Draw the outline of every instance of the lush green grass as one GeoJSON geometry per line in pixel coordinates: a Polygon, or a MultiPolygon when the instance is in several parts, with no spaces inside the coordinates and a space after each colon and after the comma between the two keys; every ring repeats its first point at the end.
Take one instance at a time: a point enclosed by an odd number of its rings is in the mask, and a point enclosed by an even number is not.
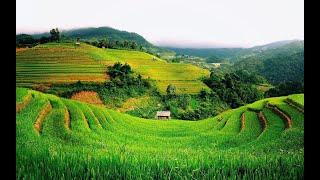
{"type": "Polygon", "coordinates": [[[303,106],[304,106],[304,94],[295,94],[293,95],[289,95],[288,98],[294,101],[303,106]]]}
{"type": "Polygon", "coordinates": [[[24,98],[28,93],[28,89],[24,88],[17,88],[16,91],[16,102],[18,103],[22,102],[24,98]]]}
{"type": "MultiPolygon", "coordinates": [[[[16,143],[17,147],[16,158],[17,169],[16,173],[17,179],[138,179],[236,179],[240,178],[249,179],[302,179],[304,171],[304,141],[303,114],[293,109],[287,110],[294,119],[292,128],[284,130],[284,124],[280,117],[262,105],[261,101],[254,104],[227,111],[215,117],[199,121],[192,121],[174,120],[166,121],[143,119],[100,107],[29,90],[32,94],[32,99],[26,107],[16,114],[17,134],[16,143]],[[47,102],[51,103],[53,109],[45,118],[42,125],[43,131],[39,135],[35,130],[33,125],[37,116],[47,102]],[[259,108],[263,111],[267,119],[268,127],[262,132],[256,113],[248,110],[249,106],[259,108]],[[246,115],[245,128],[240,131],[240,117],[243,111],[246,115]],[[67,108],[71,122],[69,130],[65,125],[65,114],[67,108]]],[[[284,108],[292,108],[282,101],[287,97],[269,98],[264,101],[276,102],[284,108]]],[[[21,98],[26,95],[26,91],[19,88],[16,91],[21,98]]]]}
{"type": "Polygon", "coordinates": [[[197,93],[203,88],[207,88],[200,79],[204,76],[208,76],[210,71],[188,64],[183,64],[169,63],[152,55],[142,52],[136,51],[109,49],[101,49],[82,43],[78,48],[72,43],[47,43],[22,51],[16,52],[16,80],[18,86],[30,86],[37,83],[69,83],[79,80],[87,82],[102,82],[109,78],[105,75],[106,67],[112,65],[116,62],[128,63],[132,67],[134,71],[140,74],[145,78],[149,78],[156,80],[156,84],[163,94],[169,84],[174,84],[177,88],[177,93],[197,93]]]}

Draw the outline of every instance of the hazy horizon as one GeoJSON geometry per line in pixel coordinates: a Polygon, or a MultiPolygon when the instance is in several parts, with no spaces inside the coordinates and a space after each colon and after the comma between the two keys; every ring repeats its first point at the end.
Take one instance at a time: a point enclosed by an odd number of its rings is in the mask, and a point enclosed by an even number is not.
{"type": "Polygon", "coordinates": [[[212,0],[185,1],[179,0],[172,1],[166,0],[159,1],[145,0],[129,1],[131,0],[107,1],[91,0],[90,3],[80,0],[76,1],[72,0],[66,1],[56,0],[54,4],[49,1],[39,0],[28,0],[30,1],[17,0],[16,10],[16,33],[32,33],[47,32],[52,28],[67,29],[89,27],[99,27],[106,26],[121,30],[138,33],[151,43],[162,46],[207,48],[214,47],[250,47],[258,45],[266,44],[277,41],[297,39],[304,40],[304,0],[284,0],[280,1],[272,0],[263,0],[259,1],[251,0],[244,0],[240,2],[235,0],[216,1],[212,0]]]}

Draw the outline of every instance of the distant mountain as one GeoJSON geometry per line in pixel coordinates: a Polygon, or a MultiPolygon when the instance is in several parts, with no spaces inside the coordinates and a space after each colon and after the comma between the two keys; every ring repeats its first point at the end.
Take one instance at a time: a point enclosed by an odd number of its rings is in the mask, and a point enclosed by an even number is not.
{"type": "Polygon", "coordinates": [[[281,41],[275,42],[268,44],[259,46],[255,46],[251,48],[205,48],[201,49],[195,48],[178,48],[168,47],[166,48],[174,51],[179,55],[183,55],[196,56],[204,58],[209,58],[213,56],[218,58],[227,59],[231,61],[236,61],[242,58],[245,58],[250,56],[254,56],[260,53],[273,53],[276,51],[286,51],[286,47],[289,47],[291,51],[295,49],[299,49],[303,48],[304,41],[298,40],[284,40],[286,41],[281,41]]]}
{"type": "MultiPolygon", "coordinates": [[[[79,38],[82,40],[88,41],[92,41],[99,40],[107,38],[110,41],[133,41],[142,46],[152,53],[156,54],[159,53],[159,54],[164,53],[172,53],[172,51],[170,51],[164,48],[154,46],[154,45],[149,42],[143,37],[137,33],[118,30],[110,27],[90,27],[86,28],[81,28],[61,31],[61,36],[63,36],[68,39],[75,39],[79,38]]],[[[37,39],[41,38],[43,36],[47,37],[51,34],[47,33],[42,33],[40,34],[33,34],[32,36],[37,39]]]]}
{"type": "Polygon", "coordinates": [[[201,49],[195,48],[182,48],[166,47],[166,48],[175,52],[176,52],[177,55],[184,55],[195,56],[204,58],[208,58],[212,56],[219,58],[228,59],[235,57],[239,53],[244,49],[242,48],[205,48],[201,49]]]}
{"type": "Polygon", "coordinates": [[[259,46],[255,46],[250,49],[255,50],[265,50],[279,48],[288,44],[294,43],[301,44],[301,41],[303,44],[303,41],[299,40],[286,40],[282,41],[278,41],[263,45],[259,46]]]}

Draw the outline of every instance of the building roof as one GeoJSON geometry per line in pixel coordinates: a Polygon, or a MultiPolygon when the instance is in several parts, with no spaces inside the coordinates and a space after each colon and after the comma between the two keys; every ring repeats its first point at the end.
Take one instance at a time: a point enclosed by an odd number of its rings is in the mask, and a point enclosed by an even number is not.
{"type": "Polygon", "coordinates": [[[157,116],[170,116],[170,111],[157,111],[156,117],[157,116]]]}

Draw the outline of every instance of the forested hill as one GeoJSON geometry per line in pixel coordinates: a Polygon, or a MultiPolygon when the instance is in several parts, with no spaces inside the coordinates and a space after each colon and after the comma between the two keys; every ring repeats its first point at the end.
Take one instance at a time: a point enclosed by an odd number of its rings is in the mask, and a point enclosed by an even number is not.
{"type": "Polygon", "coordinates": [[[276,84],[291,81],[297,81],[301,82],[304,78],[304,41],[295,41],[288,44],[283,45],[280,47],[273,47],[263,46],[254,49],[251,54],[247,54],[247,56],[242,56],[232,67],[237,70],[241,69],[243,70],[247,70],[251,72],[256,72],[262,75],[268,79],[271,83],[276,84]]]}
{"type": "MultiPolygon", "coordinates": [[[[83,40],[98,40],[107,38],[108,40],[115,41],[125,41],[123,40],[129,41],[133,41],[137,43],[138,44],[146,46],[152,46],[152,44],[150,43],[144,38],[140,35],[136,33],[132,32],[122,31],[109,27],[100,27],[96,28],[92,27],[87,27],[89,28],[83,28],[67,30],[61,31],[61,35],[63,35],[69,38],[75,39],[79,37],[83,40]]],[[[34,34],[33,37],[36,38],[40,38],[43,36],[48,36],[51,34],[47,33],[43,33],[41,34],[34,34]]]]}
{"type": "MultiPolygon", "coordinates": [[[[158,54],[165,53],[172,53],[172,51],[170,51],[164,48],[154,46],[154,45],[149,42],[143,37],[137,33],[118,30],[110,27],[90,27],[86,28],[83,28],[67,30],[61,31],[61,36],[62,36],[67,39],[72,39],[74,40],[78,38],[85,41],[96,41],[104,39],[106,39],[115,43],[118,41],[119,42],[129,41],[134,42],[138,45],[141,46],[145,47],[148,51],[155,54],[160,53],[158,54]]],[[[49,38],[50,34],[48,33],[42,33],[40,34],[35,34],[31,35],[36,39],[39,39],[44,36],[49,38]]]]}

